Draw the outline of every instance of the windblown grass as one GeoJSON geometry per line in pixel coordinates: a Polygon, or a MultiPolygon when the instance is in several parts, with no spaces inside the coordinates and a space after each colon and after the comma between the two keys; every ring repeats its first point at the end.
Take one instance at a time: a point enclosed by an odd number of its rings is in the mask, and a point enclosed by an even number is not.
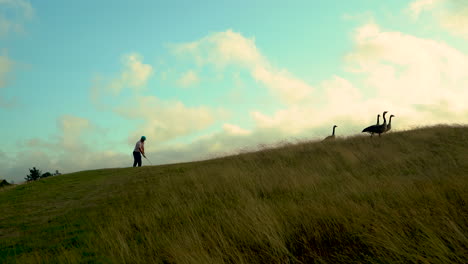
{"type": "Polygon", "coordinates": [[[89,171],[49,178],[35,183],[19,186],[0,193],[0,262],[13,263],[70,263],[87,262],[110,263],[377,263],[466,263],[468,256],[468,128],[439,126],[389,134],[381,137],[355,137],[327,142],[304,142],[200,162],[150,167],[89,171]]]}

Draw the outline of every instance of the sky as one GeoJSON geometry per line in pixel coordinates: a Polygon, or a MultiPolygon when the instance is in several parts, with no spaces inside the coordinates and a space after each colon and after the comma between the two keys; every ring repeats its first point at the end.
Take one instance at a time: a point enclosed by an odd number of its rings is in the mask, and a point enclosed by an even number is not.
{"type": "Polygon", "coordinates": [[[130,167],[133,162],[132,153],[134,145],[143,134],[147,137],[145,149],[153,165],[206,159],[256,149],[261,146],[301,140],[318,140],[330,135],[334,124],[337,136],[349,136],[361,134],[362,129],[375,123],[377,114],[387,111],[396,116],[392,121],[392,130],[402,130],[437,124],[468,124],[468,2],[464,0],[399,0],[387,1],[365,0],[289,1],[239,0],[169,1],[147,0],[124,1],[0,0],[0,178],[20,183],[34,166],[44,172],[58,170],[63,173],[101,168],[130,167]]]}

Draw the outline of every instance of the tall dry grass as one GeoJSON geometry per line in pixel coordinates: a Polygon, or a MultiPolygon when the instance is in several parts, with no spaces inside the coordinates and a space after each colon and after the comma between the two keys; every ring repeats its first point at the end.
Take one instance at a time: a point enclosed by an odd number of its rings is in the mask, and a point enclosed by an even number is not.
{"type": "Polygon", "coordinates": [[[468,130],[463,127],[436,127],[401,133],[389,134],[379,138],[357,137],[325,143],[302,143],[204,162],[169,167],[162,171],[145,168],[127,185],[128,191],[115,202],[119,205],[108,208],[105,213],[110,221],[100,224],[98,239],[101,252],[106,252],[112,262],[144,263],[148,261],[166,263],[330,263],[372,262],[389,263],[465,263],[468,259],[468,158],[468,130]]]}

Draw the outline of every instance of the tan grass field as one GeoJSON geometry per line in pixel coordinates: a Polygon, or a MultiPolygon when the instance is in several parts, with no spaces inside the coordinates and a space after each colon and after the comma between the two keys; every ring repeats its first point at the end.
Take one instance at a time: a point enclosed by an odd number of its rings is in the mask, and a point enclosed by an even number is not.
{"type": "Polygon", "coordinates": [[[386,134],[381,137],[356,136],[331,142],[304,142],[284,145],[253,152],[199,162],[159,166],[88,171],[53,177],[29,184],[6,188],[0,191],[0,263],[468,263],[468,126],[438,126],[386,134]]]}

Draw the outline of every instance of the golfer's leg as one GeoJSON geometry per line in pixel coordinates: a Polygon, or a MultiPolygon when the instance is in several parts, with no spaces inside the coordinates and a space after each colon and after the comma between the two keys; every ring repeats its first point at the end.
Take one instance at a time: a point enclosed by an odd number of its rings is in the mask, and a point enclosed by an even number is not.
{"type": "Polygon", "coordinates": [[[142,163],[142,160],[141,153],[138,152],[138,167],[141,167],[142,163]]]}
{"type": "Polygon", "coordinates": [[[135,152],[133,152],[134,161],[133,166],[134,167],[136,167],[137,163],[137,156],[135,152]]]}

